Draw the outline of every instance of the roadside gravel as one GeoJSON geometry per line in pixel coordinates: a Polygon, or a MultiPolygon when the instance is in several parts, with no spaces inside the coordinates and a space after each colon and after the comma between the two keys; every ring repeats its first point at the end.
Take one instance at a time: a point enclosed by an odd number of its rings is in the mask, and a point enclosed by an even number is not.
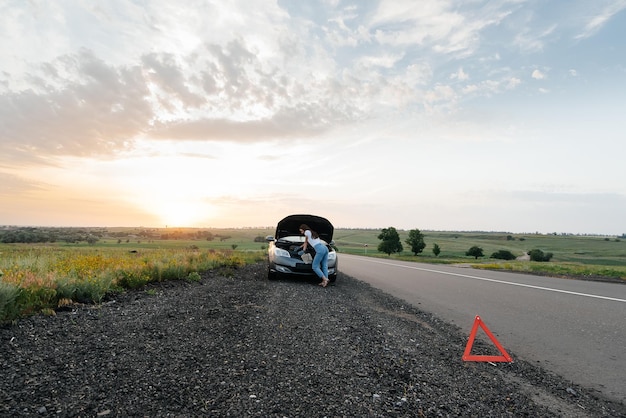
{"type": "MultiPolygon", "coordinates": [[[[154,284],[145,289],[112,296],[99,306],[77,305],[49,317],[37,316],[0,326],[0,416],[117,417],[211,416],[224,417],[425,417],[469,416],[480,417],[522,416],[615,417],[626,416],[626,408],[524,361],[493,364],[461,361],[467,338],[459,329],[341,273],[335,284],[324,289],[309,281],[282,280],[268,281],[264,262],[242,268],[204,273],[201,282],[167,282],[154,284]]],[[[477,339],[473,353],[494,354],[492,345],[477,339]]]]}

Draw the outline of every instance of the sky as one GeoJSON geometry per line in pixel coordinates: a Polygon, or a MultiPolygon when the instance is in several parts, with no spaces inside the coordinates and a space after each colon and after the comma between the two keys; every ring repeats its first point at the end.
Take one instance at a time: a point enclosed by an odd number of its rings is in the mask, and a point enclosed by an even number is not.
{"type": "Polygon", "coordinates": [[[0,225],[43,226],[247,227],[272,226],[289,214],[310,213],[326,217],[338,228],[384,228],[463,231],[490,231],[621,235],[626,229],[626,0],[466,0],[252,1],[79,0],[1,0],[0,5],[0,225]]]}

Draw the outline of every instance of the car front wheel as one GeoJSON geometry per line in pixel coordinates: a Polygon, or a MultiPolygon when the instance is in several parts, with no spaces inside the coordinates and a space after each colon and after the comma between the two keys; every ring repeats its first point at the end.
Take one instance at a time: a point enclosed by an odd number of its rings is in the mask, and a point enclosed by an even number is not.
{"type": "Polygon", "coordinates": [[[276,278],[276,272],[271,270],[268,266],[268,269],[267,276],[269,280],[275,280],[276,278]]]}

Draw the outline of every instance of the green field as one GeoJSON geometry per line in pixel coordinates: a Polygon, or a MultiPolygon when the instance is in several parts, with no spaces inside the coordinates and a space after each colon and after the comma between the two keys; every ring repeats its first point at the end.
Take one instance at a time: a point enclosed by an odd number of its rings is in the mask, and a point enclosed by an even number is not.
{"type": "MultiPolygon", "coordinates": [[[[568,276],[599,276],[626,279],[626,239],[614,237],[542,234],[518,234],[487,232],[454,232],[422,231],[426,245],[422,253],[416,256],[411,253],[409,245],[405,242],[409,231],[398,230],[404,249],[403,253],[393,254],[391,258],[429,263],[445,263],[449,264],[468,263],[477,268],[501,269],[568,276]],[[550,262],[504,261],[490,258],[491,254],[500,250],[508,250],[518,257],[533,249],[537,249],[554,254],[550,262]],[[484,257],[477,259],[464,255],[471,246],[477,246],[483,249],[484,257]],[[436,258],[432,251],[434,243],[439,245],[441,252],[436,258]]],[[[340,251],[355,254],[382,257],[389,257],[377,251],[379,230],[344,230],[335,230],[334,240],[340,251]]]]}
{"type": "MultiPolygon", "coordinates": [[[[537,269],[545,268],[548,272],[554,265],[588,267],[595,270],[614,269],[620,278],[626,275],[626,239],[618,237],[542,234],[518,234],[495,232],[422,231],[426,247],[418,256],[413,255],[405,241],[408,235],[407,230],[398,230],[404,249],[402,253],[392,254],[391,257],[430,263],[471,263],[477,266],[488,266],[499,260],[490,259],[491,253],[506,249],[518,257],[535,248],[553,254],[551,261],[546,263],[522,263],[539,265],[537,269]],[[484,257],[477,260],[464,254],[473,245],[483,249],[484,257]],[[436,258],[432,251],[434,243],[439,245],[441,252],[436,258]]],[[[52,244],[31,244],[36,245],[52,245],[61,247],[122,248],[129,250],[145,248],[161,249],[168,248],[189,248],[246,251],[262,251],[268,248],[264,238],[275,233],[274,227],[245,228],[137,228],[64,228],[59,230],[92,233],[98,240],[92,244],[82,241],[69,243],[61,239],[52,244]],[[209,233],[211,239],[201,235],[209,233]]],[[[336,229],[334,235],[335,246],[339,252],[380,257],[389,257],[377,251],[379,229],[336,229]]],[[[0,239],[4,230],[0,229],[0,239]]],[[[0,251],[4,244],[0,243],[0,251]]]]}
{"type": "MultiPolygon", "coordinates": [[[[492,232],[422,231],[426,245],[422,253],[416,256],[411,253],[409,245],[405,241],[408,235],[407,230],[398,230],[404,249],[402,253],[393,254],[392,257],[431,263],[463,263],[490,264],[495,260],[489,258],[492,253],[501,250],[508,250],[518,257],[535,248],[554,254],[550,262],[537,264],[554,264],[571,263],[583,266],[596,266],[622,268],[626,268],[626,239],[619,237],[543,234],[519,234],[492,232]],[[478,246],[483,249],[484,257],[477,260],[464,254],[471,246],[478,246]],[[432,251],[434,243],[439,245],[441,252],[436,258],[432,251]]],[[[274,227],[261,227],[257,228],[146,228],[59,228],[60,231],[71,231],[94,235],[97,239],[92,245],[84,241],[68,242],[58,238],[55,243],[31,244],[32,245],[51,245],[61,247],[122,248],[130,250],[145,248],[161,249],[166,248],[189,248],[246,251],[262,251],[268,248],[264,238],[275,233],[274,227]],[[210,239],[202,235],[210,233],[210,239]]],[[[334,235],[335,246],[339,252],[384,257],[388,256],[377,251],[380,229],[336,229],[334,235]]],[[[0,243],[0,250],[7,244],[0,243]]],[[[4,230],[0,228],[0,239],[4,230]]]]}
{"type": "MultiPolygon", "coordinates": [[[[73,303],[99,303],[108,293],[143,287],[147,283],[166,280],[199,280],[201,272],[215,268],[231,268],[265,259],[267,247],[266,236],[275,234],[274,228],[195,229],[191,228],[148,229],[142,228],[25,228],[0,227],[0,322],[39,312],[53,314],[55,309],[73,303]]],[[[482,269],[495,269],[565,277],[589,278],[626,282],[626,240],[621,237],[562,235],[422,231],[426,245],[422,253],[414,255],[406,241],[409,231],[398,230],[405,251],[388,255],[377,251],[380,229],[335,229],[334,245],[338,252],[426,263],[462,264],[482,269]],[[548,262],[514,260],[506,261],[489,258],[495,251],[506,250],[518,257],[535,248],[554,255],[548,262]],[[476,259],[465,254],[472,245],[482,248],[484,256],[476,259]],[[431,252],[435,243],[441,248],[437,257],[431,252]]]]}
{"type": "MultiPolygon", "coordinates": [[[[140,230],[130,229],[126,230],[121,228],[114,229],[118,232],[128,232],[128,235],[124,237],[118,237],[104,236],[97,242],[96,246],[111,247],[164,248],[183,248],[193,246],[203,249],[213,249],[217,250],[230,249],[234,249],[238,251],[255,251],[267,249],[267,242],[255,242],[255,239],[264,238],[275,233],[275,228],[267,228],[251,228],[239,229],[235,228],[221,229],[209,229],[216,237],[209,241],[205,238],[193,238],[185,237],[174,239],[166,239],[142,237],[137,235],[140,230]]],[[[184,234],[182,235],[204,230],[193,228],[176,228],[175,231],[180,231],[184,234]]],[[[164,232],[171,232],[164,229],[154,230],[157,234],[164,232]]]]}
{"type": "Polygon", "coordinates": [[[23,316],[38,313],[54,315],[56,309],[79,303],[100,303],[107,295],[129,289],[139,289],[152,282],[175,280],[198,281],[202,273],[214,269],[222,269],[223,274],[242,265],[265,260],[267,244],[262,237],[251,230],[214,231],[182,229],[153,230],[141,229],[67,228],[21,228],[1,227],[0,233],[0,322],[10,321],[23,316]]]}
{"type": "MultiPolygon", "coordinates": [[[[532,249],[539,249],[554,253],[555,261],[574,261],[584,263],[626,266],[626,240],[613,237],[612,238],[570,235],[513,234],[505,233],[467,232],[444,232],[422,231],[427,246],[419,256],[433,256],[432,251],[433,244],[438,244],[442,251],[438,258],[465,258],[465,252],[472,246],[476,245],[482,248],[487,256],[498,250],[508,250],[517,255],[521,255],[532,249]]],[[[344,248],[346,252],[365,252],[367,244],[367,250],[376,249],[379,241],[377,237],[381,230],[336,230],[334,239],[338,246],[344,248]]],[[[410,249],[405,243],[409,231],[398,230],[405,249],[403,253],[410,254],[410,249]]]]}

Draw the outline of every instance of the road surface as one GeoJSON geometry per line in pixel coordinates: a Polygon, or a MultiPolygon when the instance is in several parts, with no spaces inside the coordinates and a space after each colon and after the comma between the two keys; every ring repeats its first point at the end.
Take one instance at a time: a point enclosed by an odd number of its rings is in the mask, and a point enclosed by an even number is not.
{"type": "MultiPolygon", "coordinates": [[[[341,254],[339,267],[341,272],[370,284],[446,321],[456,323],[468,336],[477,314],[509,354],[548,369],[577,384],[598,390],[611,399],[626,403],[626,285],[554,278],[503,272],[477,270],[466,268],[406,262],[341,254]]],[[[480,331],[479,337],[486,338],[480,331]]]]}

